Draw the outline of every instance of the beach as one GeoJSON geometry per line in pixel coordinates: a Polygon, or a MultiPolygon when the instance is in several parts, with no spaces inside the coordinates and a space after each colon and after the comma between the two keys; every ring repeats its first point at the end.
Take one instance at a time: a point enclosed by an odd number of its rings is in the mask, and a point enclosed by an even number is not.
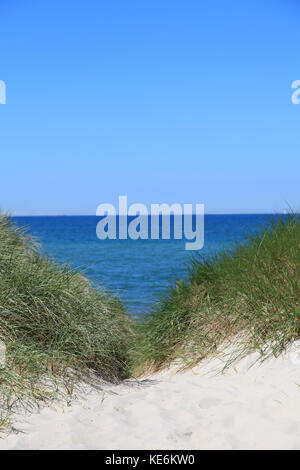
{"type": "MultiPolygon", "coordinates": [[[[2,55],[0,75],[1,183],[0,208],[0,450],[105,450],[104,455],[121,456],[104,464],[131,464],[122,456],[145,450],[149,454],[192,454],[192,450],[300,450],[300,221],[299,200],[300,164],[297,136],[300,124],[300,74],[295,65],[298,49],[300,2],[227,1],[119,1],[110,2],[45,0],[41,2],[0,2],[2,55]]],[[[156,464],[193,464],[168,458],[156,464]]]]}
{"type": "Polygon", "coordinates": [[[299,358],[300,340],[278,358],[272,357],[262,362],[258,353],[251,354],[224,370],[224,366],[231,353],[230,349],[214,357],[200,362],[196,367],[178,372],[178,365],[174,364],[171,368],[143,378],[127,380],[118,385],[103,383],[97,389],[85,386],[85,390],[68,404],[57,404],[41,409],[39,413],[14,415],[13,431],[0,440],[0,449],[196,449],[300,449],[300,363],[299,358]]]}

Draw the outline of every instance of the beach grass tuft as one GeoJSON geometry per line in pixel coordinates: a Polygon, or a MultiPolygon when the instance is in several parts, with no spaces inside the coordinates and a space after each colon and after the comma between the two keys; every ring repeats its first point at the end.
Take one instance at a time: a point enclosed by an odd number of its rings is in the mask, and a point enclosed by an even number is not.
{"type": "Polygon", "coordinates": [[[38,245],[21,229],[17,228],[7,216],[0,214],[0,340],[6,346],[6,363],[0,367],[0,424],[4,425],[7,421],[6,412],[13,410],[16,404],[22,402],[29,406],[33,403],[50,400],[60,393],[62,381],[67,394],[71,393],[73,378],[91,371],[102,379],[115,382],[128,375],[128,348],[132,335],[132,322],[119,301],[102,290],[93,288],[89,281],[79,273],[65,265],[58,265],[40,253],[38,245]]]}
{"type": "Polygon", "coordinates": [[[133,370],[136,375],[158,370],[167,366],[178,359],[187,366],[195,365],[201,360],[214,352],[229,340],[239,339],[236,348],[236,357],[256,350],[261,352],[263,356],[280,353],[291,342],[300,336],[300,217],[296,213],[283,217],[279,216],[252,236],[247,237],[243,243],[237,245],[231,250],[209,257],[198,256],[193,259],[187,281],[179,283],[167,292],[151,312],[137,324],[138,335],[132,351],[133,370]]]}

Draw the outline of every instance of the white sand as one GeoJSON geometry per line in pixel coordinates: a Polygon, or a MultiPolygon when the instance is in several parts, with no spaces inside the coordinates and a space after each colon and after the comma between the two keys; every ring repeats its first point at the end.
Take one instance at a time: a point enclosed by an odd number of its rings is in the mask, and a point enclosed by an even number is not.
{"type": "Polygon", "coordinates": [[[193,369],[176,375],[172,369],[140,381],[131,380],[117,386],[103,386],[103,391],[90,390],[84,398],[75,399],[70,406],[43,409],[38,413],[18,418],[15,426],[20,432],[13,432],[4,439],[0,440],[0,449],[300,449],[300,364],[299,355],[288,352],[277,358],[273,358],[260,364],[256,363],[251,367],[258,355],[252,354],[224,373],[216,373],[222,366],[222,358],[205,361],[193,369]]]}

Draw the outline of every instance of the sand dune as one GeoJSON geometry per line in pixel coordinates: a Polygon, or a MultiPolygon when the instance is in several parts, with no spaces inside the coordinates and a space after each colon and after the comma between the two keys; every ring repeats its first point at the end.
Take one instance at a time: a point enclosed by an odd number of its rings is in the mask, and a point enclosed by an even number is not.
{"type": "MultiPolygon", "coordinates": [[[[56,405],[56,408],[44,408],[38,413],[19,417],[15,423],[16,430],[0,441],[0,449],[300,449],[300,362],[298,353],[294,351],[289,351],[277,358],[272,358],[262,363],[257,362],[258,354],[252,354],[222,373],[220,371],[225,360],[224,356],[204,361],[196,367],[181,373],[175,373],[174,368],[140,380],[130,380],[115,386],[103,385],[101,390],[89,389],[84,396],[73,400],[71,406],[56,405]]],[[[300,341],[297,345],[300,351],[300,341]]]]}

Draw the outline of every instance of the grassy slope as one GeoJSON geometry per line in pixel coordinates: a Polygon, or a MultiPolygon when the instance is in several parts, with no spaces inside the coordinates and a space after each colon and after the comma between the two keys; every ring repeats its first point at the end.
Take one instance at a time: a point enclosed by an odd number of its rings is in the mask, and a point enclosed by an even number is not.
{"type": "Polygon", "coordinates": [[[43,393],[44,388],[38,386],[39,380],[46,372],[52,376],[67,377],[69,368],[79,372],[91,369],[103,378],[110,380],[118,380],[128,372],[127,351],[132,332],[131,320],[125,315],[122,305],[104,292],[93,289],[84,277],[65,266],[59,266],[40,255],[32,240],[28,238],[5,217],[0,215],[0,340],[4,341],[7,347],[7,367],[0,370],[0,401],[3,407],[9,407],[17,399],[25,395],[45,399],[48,392],[43,393]]]}
{"type": "Polygon", "coordinates": [[[233,250],[208,259],[196,258],[191,268],[189,279],[167,293],[158,306],[147,318],[138,325],[138,339],[132,352],[133,363],[136,374],[165,367],[178,357],[190,365],[196,363],[213,351],[226,340],[242,332],[242,351],[258,349],[265,353],[278,353],[291,341],[300,336],[300,217],[296,215],[284,220],[280,219],[233,250]]]}

